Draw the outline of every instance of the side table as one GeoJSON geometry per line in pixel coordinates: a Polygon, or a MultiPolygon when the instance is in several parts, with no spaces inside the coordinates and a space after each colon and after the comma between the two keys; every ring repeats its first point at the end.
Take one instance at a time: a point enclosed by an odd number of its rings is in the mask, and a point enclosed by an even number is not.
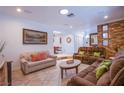
{"type": "Polygon", "coordinates": [[[74,60],[74,62],[69,64],[67,64],[67,61],[64,61],[60,64],[59,64],[61,71],[61,77],[63,80],[63,75],[64,69],[66,71],[67,70],[75,68],[76,72],[77,75],[78,71],[78,68],[81,63],[79,60],[74,60]]]}

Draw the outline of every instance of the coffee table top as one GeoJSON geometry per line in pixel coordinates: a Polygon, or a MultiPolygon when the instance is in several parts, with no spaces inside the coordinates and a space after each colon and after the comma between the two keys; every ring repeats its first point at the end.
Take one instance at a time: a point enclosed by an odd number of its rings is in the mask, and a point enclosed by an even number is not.
{"type": "Polygon", "coordinates": [[[78,60],[74,60],[74,62],[69,64],[68,65],[67,61],[63,61],[63,62],[59,64],[60,68],[66,68],[64,69],[68,68],[66,69],[76,67],[80,65],[81,62],[78,60]]]}

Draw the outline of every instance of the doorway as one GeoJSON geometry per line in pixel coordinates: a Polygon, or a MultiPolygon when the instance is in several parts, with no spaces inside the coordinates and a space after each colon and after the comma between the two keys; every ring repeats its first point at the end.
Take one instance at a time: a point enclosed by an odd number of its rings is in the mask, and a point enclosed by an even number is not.
{"type": "Polygon", "coordinates": [[[62,33],[58,31],[53,31],[53,46],[54,54],[62,54],[62,33]]]}

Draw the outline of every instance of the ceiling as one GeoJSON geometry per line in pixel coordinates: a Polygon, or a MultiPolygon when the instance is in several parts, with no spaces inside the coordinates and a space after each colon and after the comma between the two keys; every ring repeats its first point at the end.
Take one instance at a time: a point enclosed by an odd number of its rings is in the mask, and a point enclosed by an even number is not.
{"type": "Polygon", "coordinates": [[[81,29],[90,27],[95,26],[99,24],[105,23],[111,21],[119,19],[123,19],[124,17],[124,7],[122,6],[22,6],[18,8],[21,8],[22,10],[21,14],[20,12],[19,14],[16,10],[17,7],[15,6],[0,6],[0,14],[5,14],[18,17],[20,18],[24,18],[35,21],[40,22],[40,23],[54,27],[62,27],[70,29],[81,29]],[[66,15],[62,15],[58,12],[62,9],[68,9],[70,13],[74,13],[75,16],[71,17],[67,17],[66,15]],[[106,15],[108,16],[108,19],[104,19],[105,14],[106,15]],[[69,27],[72,26],[72,28],[69,27]]]}

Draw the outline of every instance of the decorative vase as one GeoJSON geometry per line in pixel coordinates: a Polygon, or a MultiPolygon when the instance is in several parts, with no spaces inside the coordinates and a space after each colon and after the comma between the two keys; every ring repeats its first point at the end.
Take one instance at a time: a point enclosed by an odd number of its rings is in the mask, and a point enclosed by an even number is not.
{"type": "Polygon", "coordinates": [[[74,60],[69,60],[65,62],[68,64],[73,64],[74,62],[74,60]]]}

